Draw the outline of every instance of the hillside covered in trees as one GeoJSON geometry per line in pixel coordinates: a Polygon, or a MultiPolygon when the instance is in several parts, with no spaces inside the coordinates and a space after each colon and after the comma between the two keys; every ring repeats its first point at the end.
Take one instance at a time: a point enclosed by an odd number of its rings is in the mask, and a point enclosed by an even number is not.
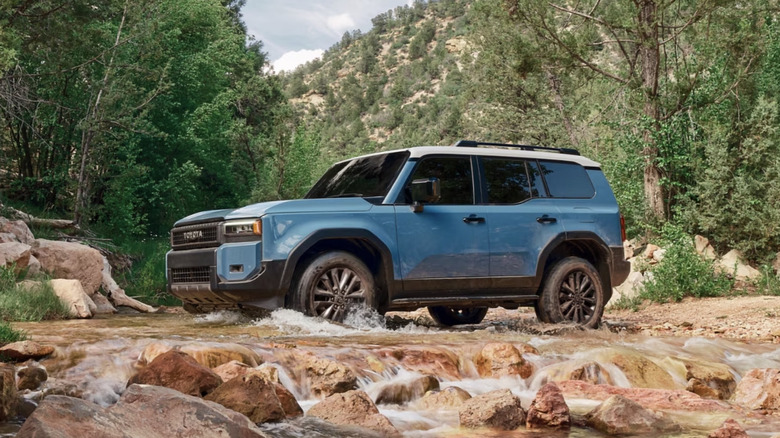
{"type": "Polygon", "coordinates": [[[174,220],[198,210],[231,207],[250,202],[301,196],[325,168],[337,160],[362,153],[426,144],[450,144],[459,138],[571,147],[603,163],[634,236],[659,230],[665,222],[709,237],[720,248],[739,248],[757,262],[780,250],[780,119],[780,33],[776,1],[649,0],[542,3],[526,0],[457,0],[419,1],[376,16],[370,32],[348,32],[319,59],[288,73],[271,72],[260,41],[248,40],[241,16],[242,0],[156,0],[91,2],[16,1],[0,5],[0,121],[0,199],[130,238],[165,234],[174,220]]]}

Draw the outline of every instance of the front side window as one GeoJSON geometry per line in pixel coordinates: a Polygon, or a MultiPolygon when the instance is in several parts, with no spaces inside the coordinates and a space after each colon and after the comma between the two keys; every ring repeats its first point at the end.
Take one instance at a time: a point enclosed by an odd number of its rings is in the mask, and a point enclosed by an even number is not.
{"type": "Polygon", "coordinates": [[[526,161],[521,159],[499,158],[485,157],[482,161],[485,174],[487,197],[487,203],[492,204],[513,204],[523,202],[531,197],[531,190],[526,165],[526,161]]]}
{"type": "Polygon", "coordinates": [[[539,161],[540,171],[546,181],[549,192],[549,196],[557,198],[592,198],[595,194],[595,190],[585,169],[579,164],[567,162],[539,161]]]}
{"type": "Polygon", "coordinates": [[[401,168],[408,159],[409,152],[404,151],[365,157],[360,157],[336,164],[329,169],[308,192],[305,198],[361,197],[382,197],[386,196],[401,168]]]}
{"type": "MultiPolygon", "coordinates": [[[[456,156],[454,157],[427,157],[422,159],[415,169],[409,184],[413,181],[419,179],[438,178],[441,186],[441,198],[437,204],[457,205],[474,204],[471,158],[467,156],[456,156]]],[[[410,196],[407,195],[407,202],[410,202],[410,196]]],[[[408,185],[406,192],[410,194],[408,185]]]]}

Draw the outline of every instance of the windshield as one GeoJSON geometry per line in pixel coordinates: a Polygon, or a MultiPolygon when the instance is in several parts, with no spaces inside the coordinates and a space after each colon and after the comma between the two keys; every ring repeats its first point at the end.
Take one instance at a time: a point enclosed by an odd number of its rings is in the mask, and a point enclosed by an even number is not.
{"type": "Polygon", "coordinates": [[[361,157],[348,161],[335,164],[326,172],[307,194],[304,198],[355,197],[385,197],[410,153],[405,151],[361,157]]]}

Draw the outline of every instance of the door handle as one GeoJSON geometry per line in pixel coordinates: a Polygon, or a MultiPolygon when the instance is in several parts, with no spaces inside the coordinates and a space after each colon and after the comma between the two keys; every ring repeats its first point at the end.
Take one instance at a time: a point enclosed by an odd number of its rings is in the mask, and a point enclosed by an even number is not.
{"type": "Polygon", "coordinates": [[[549,217],[548,215],[544,215],[542,216],[537,218],[536,221],[543,224],[546,223],[556,223],[557,221],[557,219],[553,217],[549,217]]]}
{"type": "Polygon", "coordinates": [[[463,218],[463,222],[466,223],[482,223],[486,222],[484,217],[479,217],[473,214],[471,215],[463,218]]]}

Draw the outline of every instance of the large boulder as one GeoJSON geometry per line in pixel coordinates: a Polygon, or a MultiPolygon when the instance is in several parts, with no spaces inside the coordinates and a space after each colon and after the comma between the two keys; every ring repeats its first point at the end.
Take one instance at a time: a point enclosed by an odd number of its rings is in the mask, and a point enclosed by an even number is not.
{"type": "Polygon", "coordinates": [[[776,410],[780,409],[780,369],[752,369],[745,374],[737,385],[734,395],[733,402],[749,409],[760,410],[776,410]]]}
{"type": "Polygon", "coordinates": [[[215,403],[189,396],[167,388],[132,384],[124,393],[116,404],[106,409],[85,400],[63,396],[48,396],[27,420],[17,434],[17,438],[46,437],[77,438],[92,437],[117,438],[137,437],[158,438],[176,437],[199,438],[221,437],[228,438],[266,438],[265,434],[245,416],[215,403]]]}
{"type": "Polygon", "coordinates": [[[744,257],[740,251],[736,250],[731,250],[715,263],[719,271],[731,275],[733,275],[736,280],[749,281],[760,279],[762,275],[760,271],[750,266],[744,259],[744,257]]]}
{"type": "Polygon", "coordinates": [[[708,435],[707,438],[749,438],[749,436],[742,426],[734,419],[728,419],[717,429],[708,435]]]}
{"type": "Polygon", "coordinates": [[[619,395],[613,395],[607,399],[586,415],[587,425],[595,429],[610,435],[627,434],[647,434],[680,430],[678,425],[647,409],[643,408],[640,404],[619,395]]]}
{"type": "Polygon", "coordinates": [[[30,246],[26,244],[18,242],[9,242],[7,243],[0,243],[0,267],[4,267],[9,268],[13,266],[15,275],[18,275],[28,267],[32,255],[30,246]]]}
{"type": "Polygon", "coordinates": [[[433,376],[423,376],[407,382],[399,383],[392,383],[385,386],[381,389],[376,399],[376,404],[402,404],[419,398],[425,394],[426,392],[439,389],[439,381],[433,376]]]}
{"type": "Polygon", "coordinates": [[[459,359],[458,355],[444,348],[429,346],[420,346],[418,347],[409,347],[393,349],[385,349],[376,352],[379,357],[398,361],[398,365],[405,369],[427,375],[434,375],[444,379],[457,380],[461,379],[459,364],[459,359]]]}
{"type": "Polygon", "coordinates": [[[607,306],[607,309],[611,307],[622,298],[629,299],[634,299],[640,294],[644,285],[645,279],[644,275],[640,272],[636,271],[631,271],[626,280],[620,285],[614,288],[612,296],[607,306]]]}
{"type": "Polygon", "coordinates": [[[219,366],[235,360],[255,368],[263,361],[257,353],[246,347],[238,344],[226,343],[191,343],[178,346],[174,346],[162,343],[154,343],[147,345],[141,354],[140,359],[141,362],[151,362],[158,356],[171,350],[176,349],[189,355],[202,365],[209,368],[215,368],[219,366]]]}
{"type": "Polygon", "coordinates": [[[40,262],[43,270],[50,274],[53,278],[79,280],[86,293],[90,296],[97,292],[103,281],[103,258],[100,252],[93,248],[77,243],[37,239],[33,245],[32,253],[40,262]]]}
{"type": "Polygon", "coordinates": [[[129,379],[128,387],[134,384],[143,384],[161,386],[177,390],[185,394],[201,397],[207,395],[223,383],[221,378],[210,369],[200,364],[192,357],[180,351],[171,350],[156,357],[152,362],[129,379]]]}
{"type": "Polygon", "coordinates": [[[728,405],[722,402],[703,398],[693,393],[682,390],[674,390],[647,388],[626,388],[607,385],[596,385],[581,381],[568,381],[558,382],[559,387],[566,398],[588,399],[599,401],[603,401],[614,395],[620,395],[638,403],[647,409],[656,410],[681,410],[695,412],[722,412],[730,410],[728,405]]]}
{"type": "Polygon", "coordinates": [[[529,378],[533,372],[533,366],[524,359],[520,351],[513,345],[509,343],[497,342],[486,344],[474,358],[474,363],[477,368],[478,373],[484,378],[508,376],[509,375],[516,375],[522,378],[529,378]]]}
{"type": "Polygon", "coordinates": [[[447,410],[460,408],[466,400],[470,400],[471,396],[467,391],[455,386],[451,386],[438,391],[430,391],[417,401],[416,406],[424,410],[447,410]]]}
{"type": "Polygon", "coordinates": [[[13,418],[16,412],[17,400],[18,396],[17,393],[15,368],[12,364],[0,363],[0,421],[5,422],[13,418]]]}
{"type": "Polygon", "coordinates": [[[635,387],[644,388],[677,389],[677,386],[672,376],[665,370],[654,362],[643,355],[627,350],[613,349],[604,351],[601,363],[611,363],[621,370],[630,383],[635,387]]]}
{"type": "Polygon", "coordinates": [[[473,397],[463,403],[459,411],[459,419],[461,427],[472,428],[478,428],[485,427],[503,430],[514,430],[525,423],[525,413],[521,406],[521,400],[507,389],[493,391],[473,397]]]}
{"type": "Polygon", "coordinates": [[[379,432],[385,435],[396,436],[400,435],[398,431],[387,418],[381,414],[366,392],[353,390],[342,393],[333,394],[310,408],[306,414],[307,416],[316,417],[337,425],[357,426],[379,432]]]}
{"type": "Polygon", "coordinates": [[[253,375],[249,375],[235,378],[223,384],[207,395],[204,399],[218,403],[223,406],[245,415],[256,424],[281,421],[287,417],[275,390],[275,384],[253,375]]]}
{"type": "Polygon", "coordinates": [[[88,295],[83,288],[79,280],[58,279],[54,279],[50,281],[53,291],[69,311],[71,316],[77,318],[91,318],[97,310],[97,307],[92,299],[88,295]]]}
{"type": "Polygon", "coordinates": [[[39,360],[54,353],[54,348],[50,346],[45,346],[33,341],[26,340],[8,344],[0,348],[0,356],[6,360],[10,360],[16,362],[23,362],[29,360],[39,360]]]}
{"type": "Polygon", "coordinates": [[[587,362],[583,363],[576,360],[572,360],[549,366],[544,368],[543,371],[546,375],[547,379],[557,382],[569,380],[579,380],[594,384],[613,384],[613,380],[608,370],[596,362],[587,362]]]}
{"type": "Polygon", "coordinates": [[[27,225],[21,220],[10,220],[0,217],[0,242],[8,242],[12,241],[19,242],[30,245],[32,245],[35,240],[34,236],[27,225]]]}
{"type": "Polygon", "coordinates": [[[357,387],[357,378],[353,371],[347,365],[324,358],[318,357],[311,353],[307,353],[300,356],[303,360],[304,372],[310,383],[310,391],[313,396],[319,398],[323,398],[337,393],[341,393],[353,390],[357,387]]]}
{"type": "Polygon", "coordinates": [[[736,388],[736,382],[729,366],[719,363],[712,363],[700,361],[687,360],[683,360],[686,368],[686,379],[688,379],[688,385],[686,389],[699,395],[705,398],[728,400],[736,388]]]}
{"type": "MultiPolygon", "coordinates": [[[[294,395],[285,387],[281,383],[275,382],[277,383],[272,382],[275,388],[275,392],[285,413],[285,417],[288,419],[302,416],[304,413],[301,407],[298,403],[294,395]]],[[[264,379],[269,381],[259,374],[252,374],[264,379]]]]}
{"type": "Polygon", "coordinates": [[[21,368],[17,372],[18,381],[17,384],[17,388],[19,391],[28,390],[37,390],[48,378],[48,374],[45,368],[35,364],[31,364],[21,368]]]}
{"type": "Polygon", "coordinates": [[[528,429],[549,428],[567,428],[571,426],[571,417],[569,409],[558,386],[554,383],[548,383],[538,391],[527,412],[526,419],[526,425],[528,429]]]}

